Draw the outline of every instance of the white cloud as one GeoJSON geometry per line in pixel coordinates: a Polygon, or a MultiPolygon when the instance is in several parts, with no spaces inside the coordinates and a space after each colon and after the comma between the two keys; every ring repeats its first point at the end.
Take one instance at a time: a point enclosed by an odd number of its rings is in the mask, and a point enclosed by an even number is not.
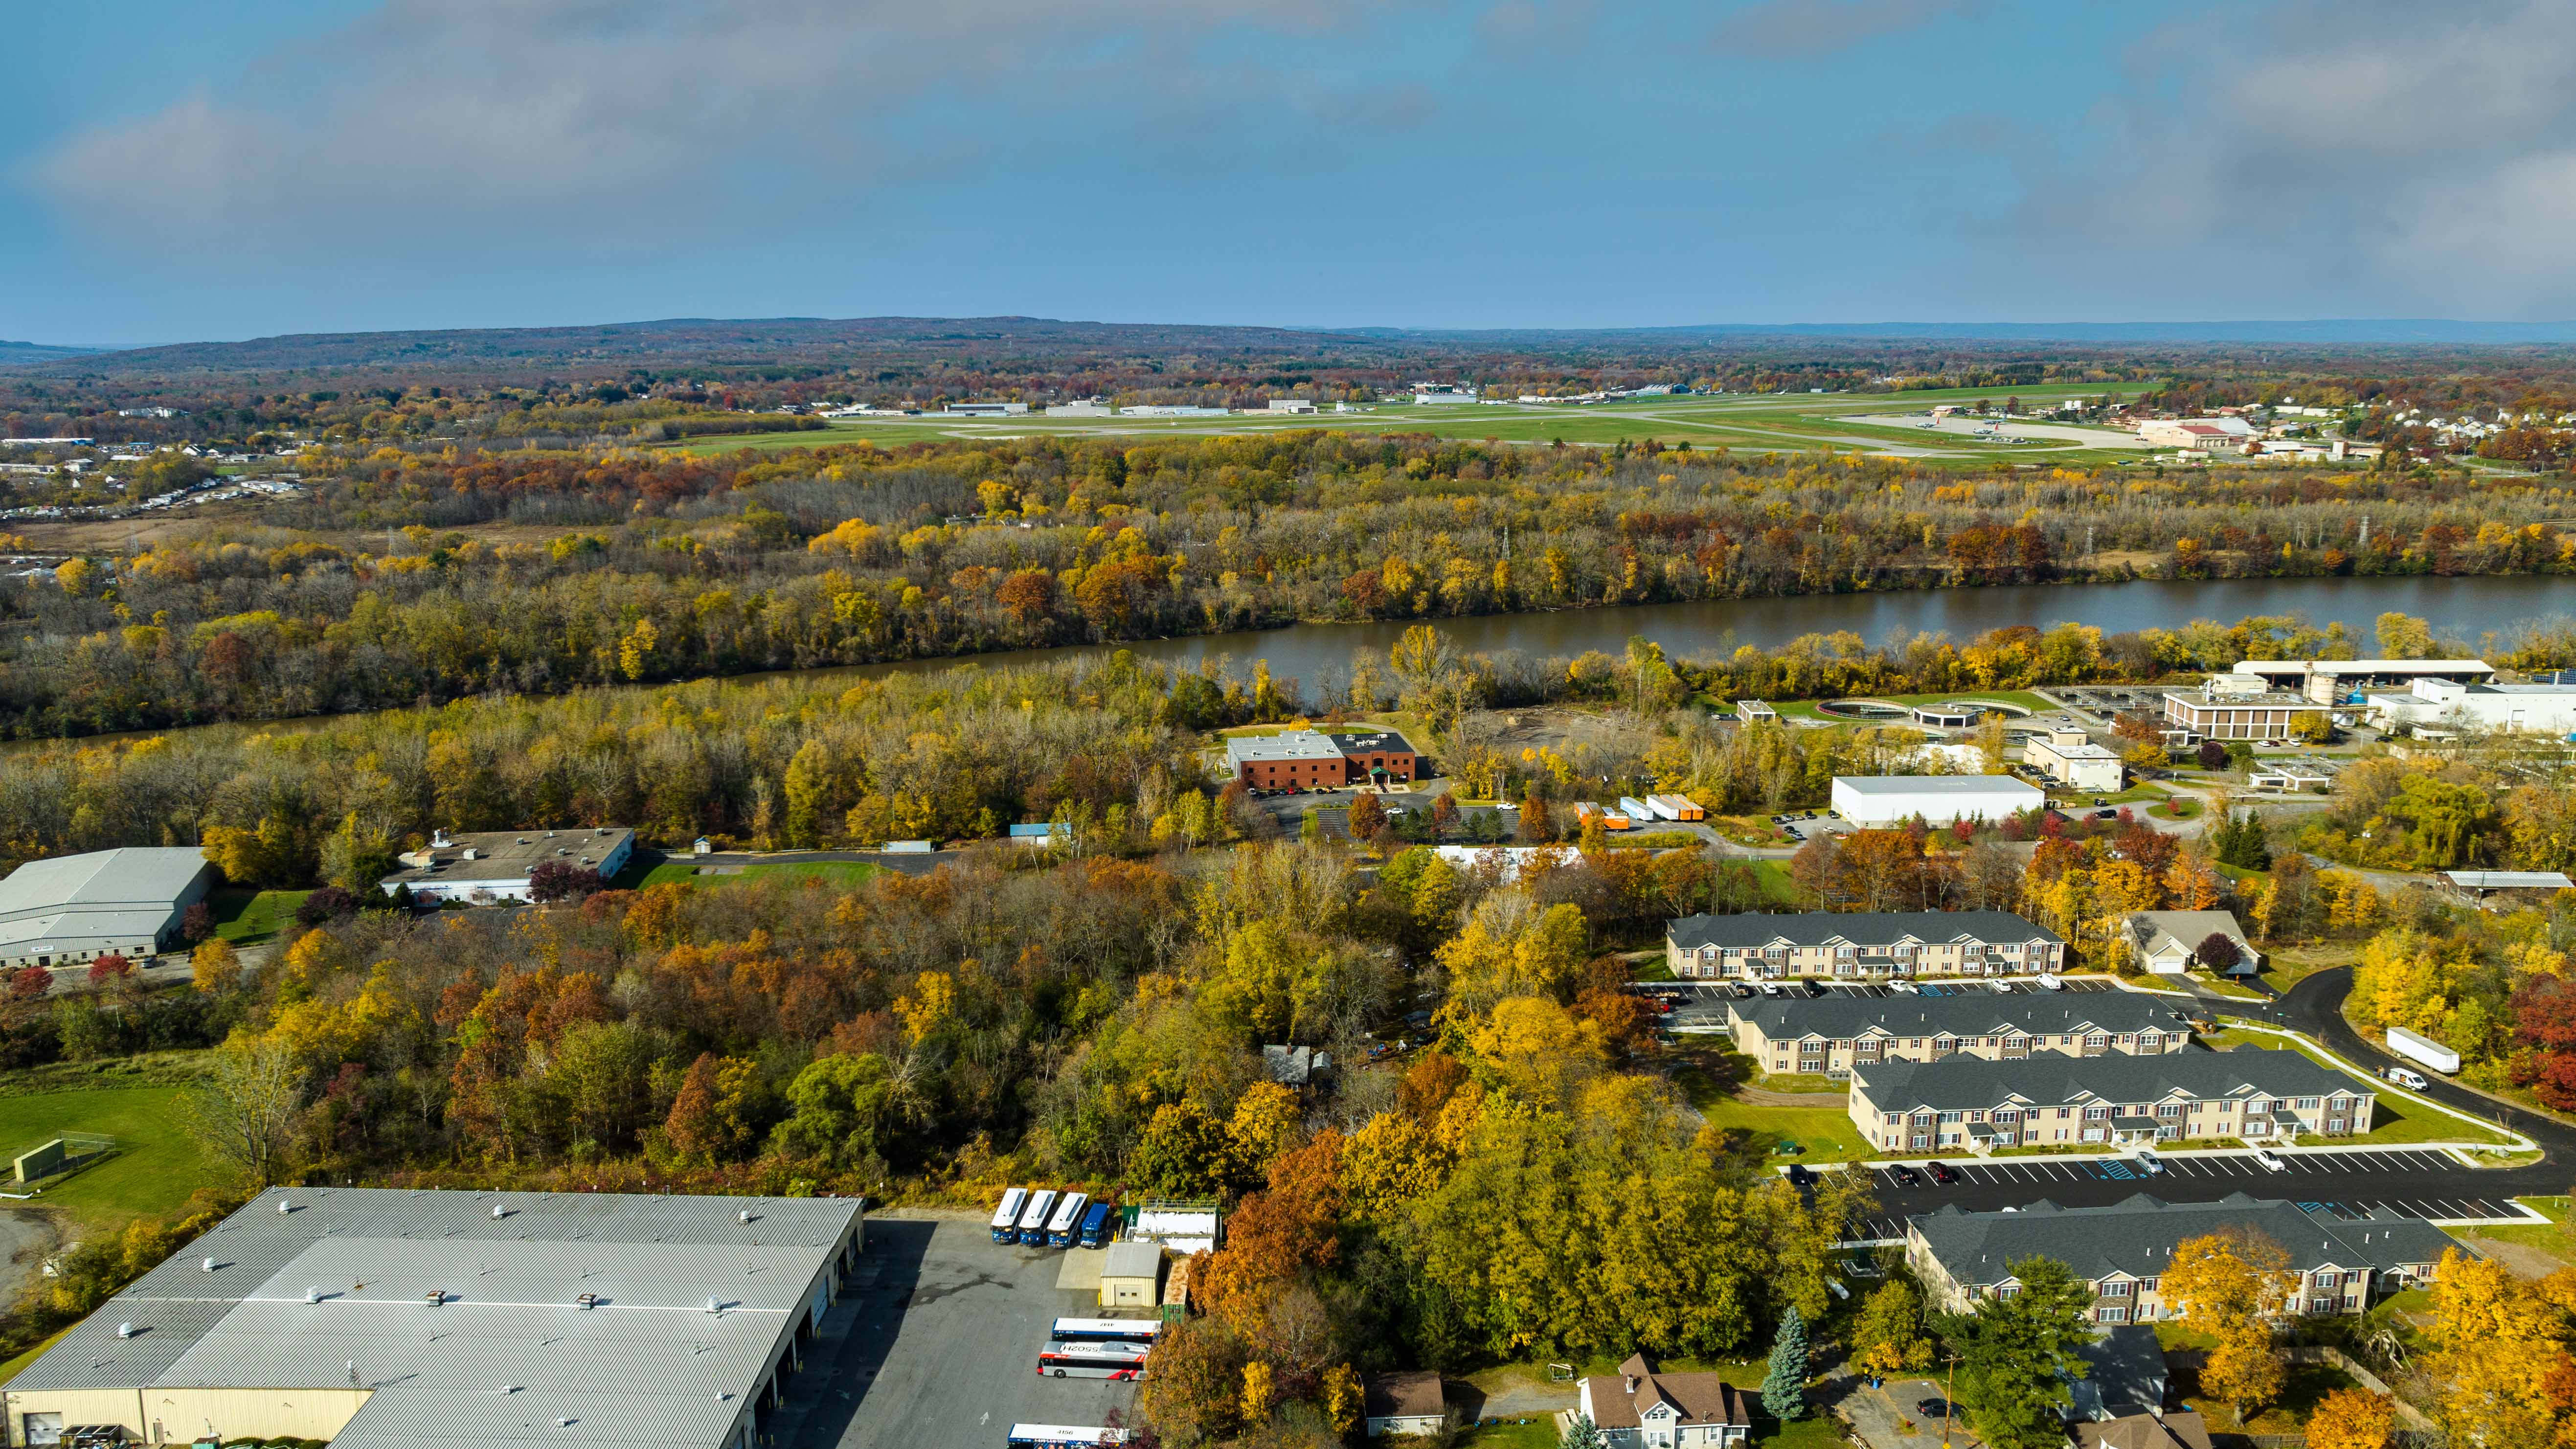
{"type": "Polygon", "coordinates": [[[488,236],[511,229],[598,246],[740,227],[747,208],[812,209],[819,194],[844,213],[865,217],[873,190],[911,174],[1076,156],[1167,130],[1192,132],[1203,150],[1247,129],[1293,122],[1329,130],[1341,115],[1401,126],[1427,117],[1429,91],[1372,81],[1359,66],[1318,75],[1317,55],[1364,54],[1369,31],[1413,8],[1337,0],[1286,6],[1243,0],[1124,0],[1113,6],[1065,6],[1058,0],[615,0],[390,0],[363,20],[322,40],[280,49],[235,85],[200,92],[140,118],[77,133],[34,165],[36,187],[73,218],[155,249],[245,247],[290,256],[427,236],[488,236]]]}
{"type": "Polygon", "coordinates": [[[2369,1],[2292,0],[2252,15],[2226,10],[2182,19],[2137,47],[2125,84],[2062,130],[2026,129],[2008,148],[2024,181],[2021,205],[1982,230],[1992,265],[2116,266],[2133,286],[2205,279],[2196,315],[2278,315],[2283,304],[2384,316],[2427,307],[2502,316],[2562,315],[2576,304],[2576,255],[2563,245],[2576,205],[2576,8],[2550,0],[2465,0],[2439,7],[2369,1]]]}

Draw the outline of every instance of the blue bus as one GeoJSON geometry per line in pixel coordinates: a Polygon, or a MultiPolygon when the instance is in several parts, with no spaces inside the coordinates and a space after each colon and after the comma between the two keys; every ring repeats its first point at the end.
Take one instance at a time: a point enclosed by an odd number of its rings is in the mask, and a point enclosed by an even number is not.
{"type": "Polygon", "coordinates": [[[1091,1204],[1082,1220],[1079,1230],[1079,1245],[1086,1248],[1101,1248],[1107,1245],[1113,1209],[1112,1205],[1104,1202],[1091,1204]]]}

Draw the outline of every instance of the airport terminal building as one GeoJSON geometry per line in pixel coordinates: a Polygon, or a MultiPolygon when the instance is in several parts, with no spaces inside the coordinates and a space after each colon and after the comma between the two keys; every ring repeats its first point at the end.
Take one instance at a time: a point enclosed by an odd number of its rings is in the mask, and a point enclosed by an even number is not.
{"type": "Polygon", "coordinates": [[[141,1444],[285,1437],[326,1440],[339,1449],[471,1449],[538,1440],[629,1449],[750,1449],[767,1429],[766,1414],[864,1248],[860,1200],[272,1188],[109,1301],[0,1389],[0,1427],[9,1446],[50,1444],[111,1425],[141,1444]]]}

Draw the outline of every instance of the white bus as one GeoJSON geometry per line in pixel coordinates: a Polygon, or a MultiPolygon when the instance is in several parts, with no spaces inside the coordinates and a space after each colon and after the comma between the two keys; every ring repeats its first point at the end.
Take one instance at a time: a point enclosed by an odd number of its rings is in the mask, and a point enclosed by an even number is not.
{"type": "Polygon", "coordinates": [[[1007,1243],[1015,1240],[1018,1219],[1025,1205],[1028,1194],[1027,1189],[1020,1187],[1009,1187],[1005,1192],[991,1222],[991,1238],[994,1243],[1007,1243]]]}
{"type": "Polygon", "coordinates": [[[1159,1319],[1108,1319],[1056,1318],[1052,1325],[1050,1338],[1057,1343],[1080,1343],[1093,1342],[1151,1344],[1157,1337],[1162,1324],[1159,1319]]]}
{"type": "Polygon", "coordinates": [[[1103,1427],[1083,1427],[1037,1424],[1013,1424],[1006,1442],[1015,1449],[1091,1449],[1095,1446],[1116,1445],[1125,1442],[1127,1435],[1125,1430],[1103,1427]]]}
{"type": "Polygon", "coordinates": [[[1048,1246],[1068,1248],[1074,1245],[1089,1199],[1087,1194],[1075,1192],[1067,1194],[1058,1205],[1048,1222],[1045,1241],[1048,1246]]]}
{"type": "Polygon", "coordinates": [[[1031,1193],[1018,1221],[1015,1240],[1023,1245],[1043,1246],[1046,1241],[1046,1230],[1050,1215],[1059,1194],[1056,1189],[1035,1189],[1031,1193]]]}
{"type": "Polygon", "coordinates": [[[1145,1377],[1150,1344],[1094,1342],[1090,1343],[1051,1343],[1041,1352],[1037,1370],[1040,1377],[1101,1379],[1132,1381],[1145,1377]]]}

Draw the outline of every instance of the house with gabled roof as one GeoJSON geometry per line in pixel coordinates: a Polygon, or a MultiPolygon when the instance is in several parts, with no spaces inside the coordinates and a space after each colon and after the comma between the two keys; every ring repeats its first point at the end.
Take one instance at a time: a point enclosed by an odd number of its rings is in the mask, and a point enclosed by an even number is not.
{"type": "Polygon", "coordinates": [[[2190,1045],[2190,1028],[2169,999],[2140,993],[2110,992],[1992,995],[1983,992],[1935,997],[1870,997],[1846,995],[1729,1000],[1728,1027],[1738,1050],[1766,1070],[1846,1078],[1855,1066],[1901,1060],[1934,1061],[1960,1055],[2011,1061],[2047,1052],[2081,1056],[2174,1053],[2190,1045]]]}
{"type": "Polygon", "coordinates": [[[1580,1381],[1577,1412],[1590,1418],[1607,1444],[1645,1449],[1683,1449],[1687,1446],[1741,1445],[1748,1442],[1752,1425],[1751,1396],[1711,1372],[1662,1374],[1641,1353],[1623,1362],[1617,1375],[1589,1376],[1580,1381]]]}
{"type": "Polygon", "coordinates": [[[2137,1146],[2184,1139],[2286,1140],[2301,1135],[2352,1136],[2371,1130],[2377,1094],[2371,1085],[2288,1050],[2239,1049],[2235,1051],[2081,1057],[2052,1053],[2006,1061],[1955,1055],[1936,1061],[1887,1061],[1853,1068],[1847,1111],[1865,1140],[1885,1152],[1975,1152],[2035,1145],[2137,1146]]]}
{"type": "Polygon", "coordinates": [[[2430,1280],[2445,1251],[2461,1245],[2430,1223],[2384,1210],[2363,1213],[2323,1206],[2312,1209],[2237,1192],[2218,1202],[2173,1204],[2143,1193],[2110,1207],[2066,1208],[2045,1200],[2014,1211],[1968,1212],[1953,1205],[1907,1219],[1906,1258],[1935,1309],[1964,1313],[1985,1297],[2015,1297],[2022,1286],[2014,1266],[2034,1257],[2060,1261],[2094,1293],[2090,1321],[2106,1325],[2154,1322],[2179,1312],[2163,1301],[2160,1279],[2181,1242],[2225,1230],[2265,1238],[2282,1250],[2296,1283],[2284,1310],[2299,1314],[2359,1314],[2379,1295],[2430,1280]]]}
{"type": "Polygon", "coordinates": [[[1745,980],[1814,977],[1850,980],[1965,975],[2013,975],[2053,973],[2064,966],[2066,943],[2054,933],[2019,916],[2000,911],[1925,911],[1704,914],[1673,920],[1667,927],[1667,964],[1678,979],[1745,980]]]}

